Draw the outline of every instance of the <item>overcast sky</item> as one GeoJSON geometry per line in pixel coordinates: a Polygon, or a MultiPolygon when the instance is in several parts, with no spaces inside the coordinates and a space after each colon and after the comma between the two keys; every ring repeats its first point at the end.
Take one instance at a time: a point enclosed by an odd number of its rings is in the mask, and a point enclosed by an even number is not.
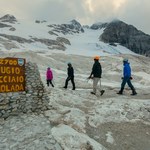
{"type": "Polygon", "coordinates": [[[70,20],[75,19],[77,20],[83,25],[87,24],[90,25],[96,22],[106,22],[115,19],[119,19],[127,23],[127,24],[131,24],[138,28],[138,29],[143,31],[146,33],[150,34],[150,0],[0,0],[0,17],[1,17],[6,14],[10,14],[15,16],[16,18],[21,19],[30,19],[35,20],[37,19],[50,21],[55,22],[61,22],[63,23],[70,20]]]}

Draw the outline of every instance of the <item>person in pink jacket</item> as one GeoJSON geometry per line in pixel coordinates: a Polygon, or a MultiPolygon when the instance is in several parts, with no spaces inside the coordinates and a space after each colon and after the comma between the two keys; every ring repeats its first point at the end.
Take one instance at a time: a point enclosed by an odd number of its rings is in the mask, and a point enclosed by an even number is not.
{"type": "Polygon", "coordinates": [[[53,76],[52,69],[51,71],[50,67],[47,68],[46,77],[47,81],[47,85],[48,87],[50,83],[51,84],[53,88],[54,86],[52,82],[53,76]]]}

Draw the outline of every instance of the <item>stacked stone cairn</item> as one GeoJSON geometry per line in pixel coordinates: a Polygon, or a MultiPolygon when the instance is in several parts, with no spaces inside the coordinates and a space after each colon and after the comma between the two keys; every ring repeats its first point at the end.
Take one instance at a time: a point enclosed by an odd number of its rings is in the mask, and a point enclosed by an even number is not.
{"type": "Polygon", "coordinates": [[[49,103],[49,98],[47,94],[43,84],[41,80],[40,74],[38,68],[39,67],[35,64],[30,62],[27,62],[25,67],[26,83],[26,91],[20,92],[1,93],[0,94],[0,118],[4,118],[5,119],[9,117],[9,116],[18,115],[22,113],[37,113],[39,114],[46,110],[50,109],[49,108],[48,101],[49,103]]]}

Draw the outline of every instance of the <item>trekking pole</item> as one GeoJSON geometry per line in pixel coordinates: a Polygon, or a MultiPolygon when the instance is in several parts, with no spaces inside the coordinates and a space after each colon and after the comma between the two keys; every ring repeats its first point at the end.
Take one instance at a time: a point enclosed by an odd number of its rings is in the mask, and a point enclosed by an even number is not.
{"type": "Polygon", "coordinates": [[[99,86],[101,92],[101,77],[100,79],[99,84],[100,88],[99,86]]]}
{"type": "Polygon", "coordinates": [[[86,78],[87,84],[89,82],[90,78],[86,78]]]}
{"type": "Polygon", "coordinates": [[[93,77],[89,77],[85,80],[88,82],[91,80],[89,79],[93,79],[93,77]]]}
{"type": "Polygon", "coordinates": [[[52,83],[55,85],[54,79],[53,78],[52,83]]]}
{"type": "Polygon", "coordinates": [[[102,85],[101,87],[101,77],[100,80],[100,90],[99,90],[101,94],[101,96],[104,94],[105,90],[101,89],[102,85]]]}

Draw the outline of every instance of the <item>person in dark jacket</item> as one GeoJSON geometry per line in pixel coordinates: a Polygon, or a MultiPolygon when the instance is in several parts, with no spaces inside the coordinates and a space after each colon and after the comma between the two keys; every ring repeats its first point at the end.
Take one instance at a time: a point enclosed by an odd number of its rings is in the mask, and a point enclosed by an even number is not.
{"type": "Polygon", "coordinates": [[[68,76],[66,80],[65,85],[63,88],[67,89],[68,84],[69,80],[71,80],[73,88],[71,89],[74,90],[75,90],[75,86],[74,77],[74,70],[71,63],[68,63],[68,67],[67,72],[68,76]]]}
{"type": "Polygon", "coordinates": [[[123,70],[123,74],[121,88],[119,92],[116,94],[123,94],[123,91],[126,84],[126,82],[131,89],[132,91],[132,93],[131,95],[136,95],[137,94],[135,89],[131,82],[132,77],[131,76],[131,69],[130,65],[128,61],[128,59],[124,59],[123,62],[123,66],[124,66],[123,70]]]}
{"type": "MultiPolygon", "coordinates": [[[[88,76],[89,80],[91,77],[93,80],[93,91],[90,93],[95,95],[96,94],[98,82],[100,81],[100,83],[101,83],[100,79],[102,74],[102,68],[100,63],[99,60],[100,57],[99,56],[95,56],[94,59],[94,63],[92,69],[92,71],[89,77],[88,76]]],[[[101,93],[102,96],[105,91],[100,89],[99,89],[101,93]]]]}

